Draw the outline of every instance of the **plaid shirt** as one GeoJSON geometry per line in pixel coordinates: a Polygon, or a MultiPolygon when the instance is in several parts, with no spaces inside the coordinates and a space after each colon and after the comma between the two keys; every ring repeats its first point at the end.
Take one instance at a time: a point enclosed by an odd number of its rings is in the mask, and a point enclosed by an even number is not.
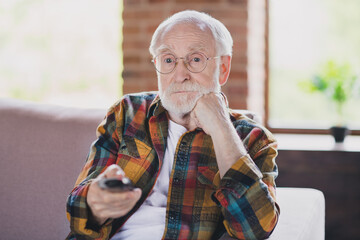
{"type": "MultiPolygon", "coordinates": [[[[277,175],[277,167],[274,161],[277,153],[275,140],[269,131],[242,115],[229,110],[233,124],[248,151],[247,155],[242,157],[220,178],[213,144],[210,136],[206,134],[200,129],[186,132],[179,140],[176,149],[173,167],[170,178],[166,217],[166,224],[163,239],[215,239],[221,236],[226,230],[230,236],[240,239],[263,239],[270,235],[278,220],[279,208],[275,201],[275,179],[277,175]]],[[[116,233],[124,223],[140,206],[151,192],[159,173],[165,152],[168,129],[168,115],[155,93],[143,93],[139,94],[126,95],[123,99],[111,107],[106,117],[97,130],[98,139],[93,143],[86,163],[67,201],[67,215],[70,222],[71,232],[67,239],[108,239],[116,233]],[[142,196],[134,208],[126,215],[120,218],[108,220],[105,224],[101,226],[91,223],[90,211],[86,201],[86,197],[90,182],[112,164],[118,164],[137,187],[142,189],[142,196]]]]}

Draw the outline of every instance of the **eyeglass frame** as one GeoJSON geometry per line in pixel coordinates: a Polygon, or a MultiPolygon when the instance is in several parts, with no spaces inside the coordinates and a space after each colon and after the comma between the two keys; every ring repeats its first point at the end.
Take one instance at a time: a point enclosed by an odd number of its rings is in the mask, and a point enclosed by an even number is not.
{"type": "Polygon", "coordinates": [[[176,55],[171,53],[168,53],[168,55],[170,55],[174,56],[175,60],[175,65],[173,69],[169,72],[165,73],[159,71],[156,67],[155,59],[159,56],[166,53],[161,53],[154,57],[151,61],[153,63],[156,70],[158,72],[161,74],[169,74],[173,72],[176,68],[180,59],[182,59],[184,62],[185,66],[187,70],[193,73],[199,73],[203,71],[204,71],[207,66],[207,62],[210,60],[219,58],[222,56],[208,57],[203,53],[201,52],[191,52],[183,57],[176,57],[176,55]],[[189,63],[186,60],[187,56],[194,54],[196,54],[196,53],[200,54],[204,56],[206,60],[204,68],[200,71],[196,72],[193,71],[188,68],[189,63]]]}

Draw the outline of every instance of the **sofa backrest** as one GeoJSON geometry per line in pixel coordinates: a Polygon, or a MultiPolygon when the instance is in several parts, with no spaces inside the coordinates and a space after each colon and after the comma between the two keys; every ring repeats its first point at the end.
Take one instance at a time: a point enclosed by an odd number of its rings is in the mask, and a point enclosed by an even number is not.
{"type": "Polygon", "coordinates": [[[0,239],[14,240],[25,239],[47,240],[52,239],[64,239],[69,232],[69,224],[66,218],[66,200],[86,159],[91,142],[96,139],[95,131],[97,126],[105,116],[107,110],[69,108],[31,103],[23,101],[8,99],[0,99],[0,210],[0,239]]]}

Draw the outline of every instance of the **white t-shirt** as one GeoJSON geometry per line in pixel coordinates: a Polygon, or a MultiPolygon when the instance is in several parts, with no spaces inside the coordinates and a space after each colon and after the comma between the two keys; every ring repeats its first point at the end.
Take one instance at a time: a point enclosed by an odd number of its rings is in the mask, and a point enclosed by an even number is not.
{"type": "Polygon", "coordinates": [[[153,190],[145,201],[140,207],[126,222],[120,230],[120,231],[113,236],[112,240],[119,240],[123,239],[140,240],[146,239],[153,240],[158,240],[162,238],[164,232],[165,226],[167,199],[170,177],[174,159],[175,149],[180,138],[187,130],[186,128],[170,120],[169,122],[167,142],[167,146],[165,151],[164,160],[157,180],[153,189],[153,190]]]}

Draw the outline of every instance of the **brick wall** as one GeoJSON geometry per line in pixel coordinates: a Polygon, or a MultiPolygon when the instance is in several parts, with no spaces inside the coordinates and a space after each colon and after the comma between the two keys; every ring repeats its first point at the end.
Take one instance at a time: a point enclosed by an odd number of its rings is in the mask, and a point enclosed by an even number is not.
{"type": "MultiPolygon", "coordinates": [[[[156,74],[151,62],[151,56],[148,51],[152,35],[158,25],[169,16],[176,12],[188,9],[192,9],[205,12],[220,20],[230,31],[234,40],[232,67],[228,83],[221,89],[229,98],[230,107],[243,109],[248,107],[249,92],[248,83],[249,69],[248,43],[249,37],[248,33],[249,5],[248,0],[145,0],[124,0],[123,23],[123,59],[124,69],[122,74],[124,81],[123,90],[124,94],[134,92],[153,90],[157,90],[157,83],[156,74]]],[[[264,36],[258,33],[252,35],[252,40],[259,38],[252,46],[256,50],[256,44],[263,44],[264,36]]],[[[264,95],[261,89],[256,93],[256,89],[252,89],[252,94],[258,94],[264,95]]],[[[264,55],[263,47],[261,52],[252,51],[251,54],[257,54],[264,55]]],[[[254,108],[258,112],[263,110],[254,108]]],[[[259,11],[263,12],[264,8],[259,11]]]]}

